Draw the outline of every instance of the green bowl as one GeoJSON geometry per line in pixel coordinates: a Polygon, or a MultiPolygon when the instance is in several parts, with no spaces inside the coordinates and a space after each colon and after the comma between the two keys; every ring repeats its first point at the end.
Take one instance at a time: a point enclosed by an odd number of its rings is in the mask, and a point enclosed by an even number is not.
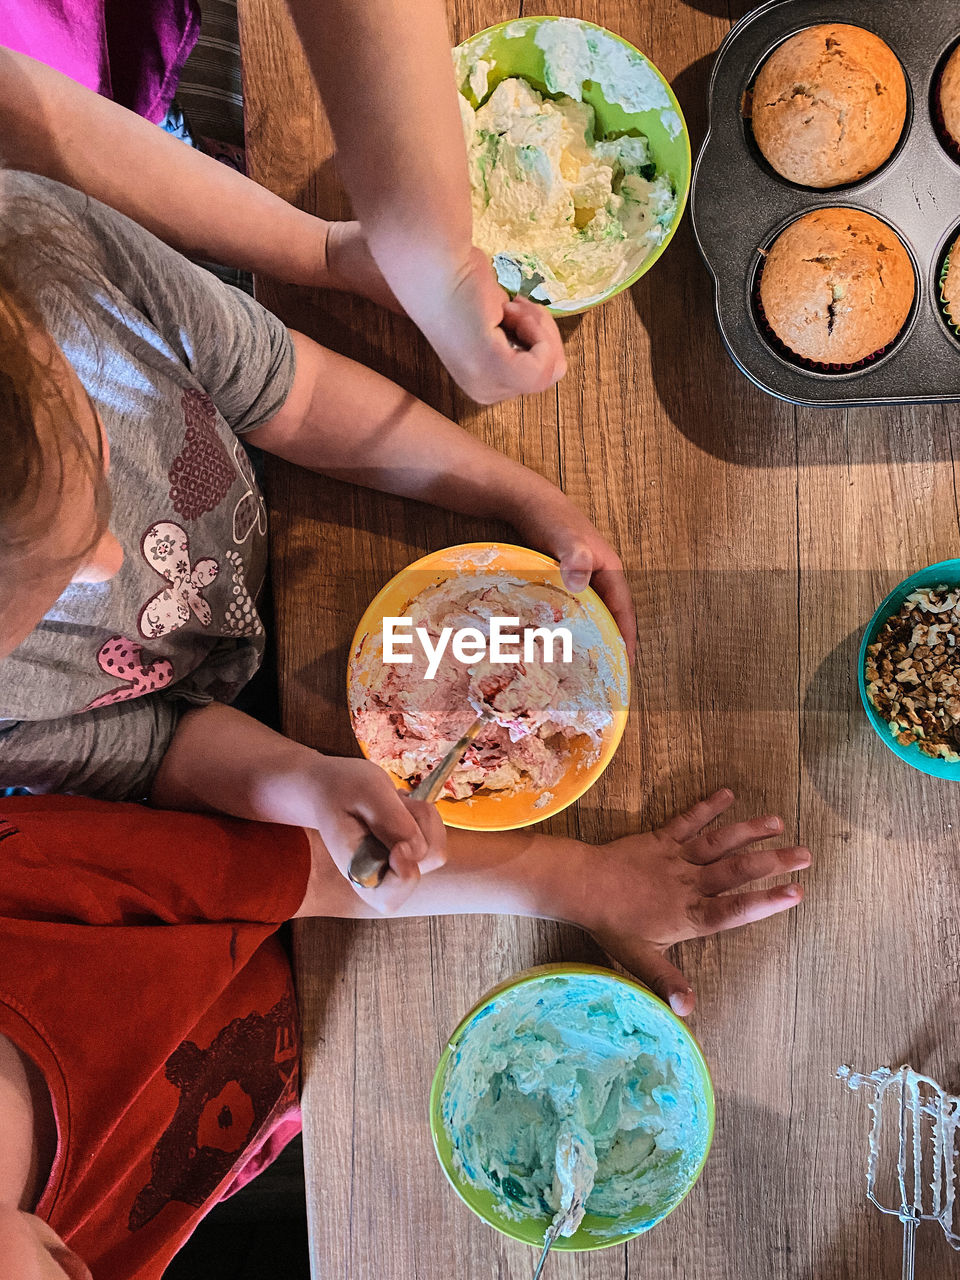
{"type": "Polygon", "coordinates": [[[900,609],[907,596],[919,589],[930,589],[941,585],[960,586],[960,559],[949,559],[923,568],[900,583],[883,601],[872,617],[864,633],[858,656],[858,680],[861,699],[869,721],[879,738],[896,756],[922,773],[943,779],[960,780],[960,762],[953,763],[925,755],[915,743],[904,747],[895,738],[888,724],[871,704],[866,690],[865,667],[868,646],[874,643],[883,624],[900,609]]]}
{"type": "MultiPolygon", "coordinates": [[[[582,84],[582,99],[595,110],[599,133],[609,136],[642,133],[647,137],[658,172],[671,178],[677,198],[676,212],[661,243],[654,247],[638,269],[626,279],[603,293],[585,302],[570,301],[548,308],[556,316],[577,314],[597,306],[629,288],[649,270],[663,254],[682,218],[690,187],[692,163],[689,135],[682,111],[669,83],[655,65],[642,53],[621,37],[606,29],[585,21],[546,16],[517,19],[484,29],[457,46],[457,50],[477,54],[492,65],[488,80],[488,96],[504,78],[521,77],[546,96],[557,97],[546,84],[543,52],[535,43],[535,31],[542,25],[559,21],[575,21],[588,32],[602,32],[625,47],[630,57],[645,64],[663,85],[670,106],[629,112],[620,105],[606,101],[600,86],[590,80],[582,84]],[[681,127],[673,134],[663,118],[674,114],[681,127]]],[[[464,82],[458,85],[474,107],[481,105],[464,82]]]]}
{"type": "Polygon", "coordinates": [[[548,964],[522,972],[492,989],[465,1017],[453,1033],[441,1057],[433,1081],[429,1101],[430,1123],[434,1146],[445,1175],[460,1198],[480,1218],[506,1236],[542,1249],[545,1232],[551,1221],[550,1216],[529,1214],[519,1218],[506,1215],[497,1196],[471,1184],[455,1166],[451,1141],[443,1121],[442,1104],[448,1064],[476,1020],[501,994],[527,984],[552,982],[561,977],[597,976],[641,994],[658,1016],[681,1030],[685,1047],[702,1084],[706,1102],[704,1125],[706,1130],[703,1155],[682,1189],[666,1203],[636,1206],[629,1214],[613,1219],[588,1213],[577,1232],[569,1238],[559,1237],[553,1248],[559,1251],[584,1252],[622,1244],[654,1226],[679,1205],[698,1180],[712,1143],[715,1125],[715,1102],[710,1072],[697,1042],[684,1024],[669,1007],[641,983],[592,964],[548,964]]]}

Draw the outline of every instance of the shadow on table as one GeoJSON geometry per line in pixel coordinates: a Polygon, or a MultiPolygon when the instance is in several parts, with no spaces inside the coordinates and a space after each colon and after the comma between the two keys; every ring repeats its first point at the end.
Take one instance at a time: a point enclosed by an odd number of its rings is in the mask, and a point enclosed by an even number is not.
{"type": "MultiPolygon", "coordinates": [[[[894,1068],[906,1063],[920,1073],[929,1075],[938,1082],[945,1091],[955,1096],[960,1090],[960,1067],[955,1054],[955,1045],[945,1046],[943,1042],[942,1028],[946,1023],[957,1027],[957,992],[945,991],[936,1016],[931,1015],[922,1026],[916,1029],[912,1036],[896,1046],[897,1052],[893,1060],[888,1065],[894,1068]],[[950,1010],[947,1017],[941,1011],[944,1007],[950,1010]]],[[[868,1070],[880,1064],[869,1064],[868,1070]]]]}
{"type": "MultiPolygon", "coordinates": [[[[742,1257],[765,1260],[764,1274],[778,1280],[900,1280],[901,1227],[896,1217],[885,1219],[867,1200],[864,1169],[867,1145],[867,1110],[864,1106],[863,1150],[854,1152],[849,1162],[850,1185],[831,1186],[831,1179],[843,1176],[835,1167],[819,1164],[814,1148],[807,1157],[800,1126],[815,1130],[827,1119],[827,1108],[819,1119],[803,1114],[790,1120],[767,1107],[737,1097],[721,1096],[718,1103],[718,1126],[714,1156],[707,1162],[699,1192],[717,1215],[738,1223],[737,1240],[742,1257]],[[844,1216],[841,1224],[834,1221],[839,1212],[844,1216]]],[[[957,1260],[938,1227],[924,1223],[917,1239],[917,1277],[922,1280],[954,1274],[957,1260]]]]}
{"type": "MultiPolygon", "coordinates": [[[[724,347],[716,324],[712,281],[695,244],[689,207],[663,258],[631,289],[631,300],[650,338],[651,374],[664,409],[677,429],[702,450],[726,461],[748,466],[788,467],[796,463],[794,411],[760,392],[737,370],[724,347]]],[[[705,132],[707,85],[714,58],[712,54],[692,63],[673,82],[689,127],[695,157],[705,132]]]]}
{"type": "Polygon", "coordinates": [[[457,414],[460,400],[468,405],[428,344],[414,324],[404,316],[394,314],[365,299],[329,290],[308,291],[298,287],[271,282],[258,284],[258,296],[269,308],[281,313],[289,327],[301,330],[320,344],[376,371],[449,416],[457,414]]]}
{"type": "Polygon", "coordinates": [[[794,1273],[789,1261],[797,1245],[791,1239],[790,1223],[796,1219],[794,1199],[798,1186],[803,1187],[804,1171],[793,1168],[790,1124],[786,1116],[749,1098],[721,1092],[717,1102],[717,1126],[713,1153],[705,1166],[699,1193],[710,1208],[709,1218],[717,1221],[708,1230],[714,1241],[707,1240],[705,1249],[715,1268],[698,1274],[718,1276],[738,1274],[736,1261],[724,1257],[724,1267],[716,1269],[717,1244],[727,1245],[731,1237],[729,1223],[738,1223],[734,1233],[741,1258],[766,1260],[762,1268],[755,1262],[743,1268],[745,1274],[765,1274],[772,1280],[781,1280],[794,1273]]]}
{"type": "Polygon", "coordinates": [[[274,565],[273,584],[286,606],[278,611],[280,665],[284,673],[284,705],[287,731],[318,748],[356,756],[358,748],[351,732],[344,693],[344,684],[353,633],[368,605],[393,574],[432,549],[467,541],[496,539],[513,542],[516,536],[505,523],[459,516],[394,496],[366,491],[359,501],[357,486],[314,474],[271,459],[266,472],[272,536],[284,545],[282,563],[274,565]],[[323,597],[316,590],[318,553],[326,558],[323,597]],[[309,646],[298,639],[309,626],[309,646]]]}
{"type": "Polygon", "coordinates": [[[732,22],[737,21],[751,10],[757,7],[757,0],[683,0],[687,7],[717,17],[728,19],[732,22]]]}
{"type": "MultiPolygon", "coordinates": [[[[880,1213],[867,1199],[864,1177],[863,1210],[823,1242],[811,1261],[809,1269],[790,1273],[806,1280],[901,1280],[902,1228],[897,1217],[880,1213]]],[[[917,1280],[937,1280],[957,1273],[957,1257],[947,1242],[940,1227],[932,1223],[922,1223],[917,1234],[915,1263],[917,1280]]]]}

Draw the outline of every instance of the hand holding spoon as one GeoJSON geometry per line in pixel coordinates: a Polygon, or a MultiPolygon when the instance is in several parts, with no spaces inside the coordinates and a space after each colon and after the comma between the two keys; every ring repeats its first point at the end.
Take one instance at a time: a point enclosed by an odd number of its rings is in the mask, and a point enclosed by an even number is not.
{"type": "Polygon", "coordinates": [[[565,1126],[558,1135],[555,1163],[555,1185],[559,1186],[561,1193],[560,1209],[546,1233],[544,1247],[532,1280],[540,1280],[548,1254],[559,1236],[571,1236],[577,1230],[585,1214],[585,1202],[593,1186],[597,1160],[592,1154],[578,1134],[565,1126]]]}
{"type": "MultiPolygon", "coordinates": [[[[472,724],[433,770],[412,791],[412,798],[432,803],[436,801],[444,784],[460,761],[467,748],[485,726],[495,718],[493,712],[483,706],[472,724]]],[[[390,850],[369,831],[361,841],[353,855],[348,872],[351,881],[365,888],[375,888],[381,884],[389,868],[390,850]]]]}

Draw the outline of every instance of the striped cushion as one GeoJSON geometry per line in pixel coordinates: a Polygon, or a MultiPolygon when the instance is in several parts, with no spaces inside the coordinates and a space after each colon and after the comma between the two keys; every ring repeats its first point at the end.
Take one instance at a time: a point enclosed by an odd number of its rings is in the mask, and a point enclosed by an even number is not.
{"type": "Polygon", "coordinates": [[[194,136],[210,138],[240,148],[244,143],[241,67],[236,0],[200,0],[201,26],[199,39],[183,69],[175,95],[185,113],[194,136]]]}

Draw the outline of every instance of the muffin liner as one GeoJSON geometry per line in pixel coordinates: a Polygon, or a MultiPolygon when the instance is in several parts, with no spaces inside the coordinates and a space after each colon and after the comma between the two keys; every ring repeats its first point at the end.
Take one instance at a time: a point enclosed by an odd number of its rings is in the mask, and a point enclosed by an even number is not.
{"type": "Polygon", "coordinates": [[[873,365],[889,351],[900,337],[899,333],[894,340],[867,356],[856,362],[847,364],[818,362],[804,357],[796,353],[775,333],[768,320],[762,303],[760,289],[765,260],[765,256],[761,255],[754,281],[752,301],[761,332],[766,342],[776,353],[796,366],[814,372],[828,374],[842,374],[860,371],[873,365]]]}
{"type": "Polygon", "coordinates": [[[932,94],[932,115],[935,131],[941,145],[954,162],[960,165],[960,144],[948,131],[943,114],[940,99],[941,86],[945,69],[953,50],[951,50],[946,57],[937,73],[932,94]]]}
{"type": "Polygon", "coordinates": [[[953,334],[960,338],[960,317],[954,319],[948,310],[948,304],[943,291],[952,255],[960,236],[958,234],[944,258],[938,278],[938,296],[941,314],[953,334]]]}

